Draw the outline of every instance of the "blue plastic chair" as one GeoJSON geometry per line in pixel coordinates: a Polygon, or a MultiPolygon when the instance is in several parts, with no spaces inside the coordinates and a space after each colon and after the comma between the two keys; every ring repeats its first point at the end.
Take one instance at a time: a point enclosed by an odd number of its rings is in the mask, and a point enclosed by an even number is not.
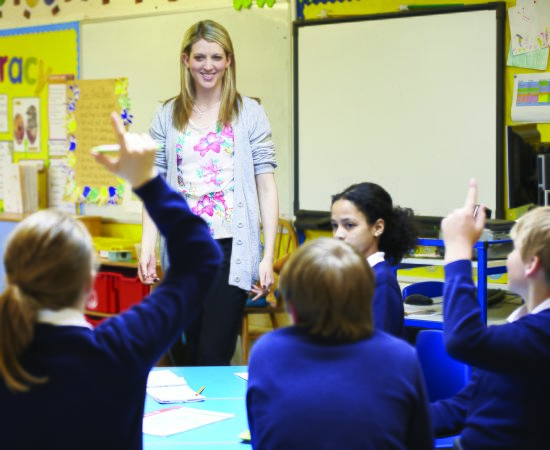
{"type": "Polygon", "coordinates": [[[415,294],[421,294],[431,298],[436,297],[442,297],[443,293],[444,282],[438,281],[424,281],[409,285],[403,288],[402,294],[404,299],[408,296],[415,294]]]}
{"type": "Polygon", "coordinates": [[[446,351],[444,346],[442,330],[421,330],[418,334],[416,344],[417,353],[419,358],[425,381],[430,402],[451,397],[463,388],[470,378],[470,367],[450,357],[446,351]]]}

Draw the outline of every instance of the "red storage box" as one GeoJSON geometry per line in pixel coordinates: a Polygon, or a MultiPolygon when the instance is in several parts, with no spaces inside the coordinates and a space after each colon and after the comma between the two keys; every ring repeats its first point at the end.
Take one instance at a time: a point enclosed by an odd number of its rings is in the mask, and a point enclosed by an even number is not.
{"type": "Polygon", "coordinates": [[[142,284],[138,276],[129,277],[119,274],[114,274],[117,276],[113,279],[114,283],[114,291],[116,293],[118,312],[122,312],[128,309],[132,306],[142,301],[150,292],[150,286],[142,284]]]}
{"type": "Polygon", "coordinates": [[[118,312],[118,308],[116,300],[116,295],[113,286],[115,277],[119,276],[119,274],[107,272],[99,272],[96,277],[94,285],[94,291],[92,296],[88,300],[86,304],[86,310],[91,311],[114,314],[118,312]]]}

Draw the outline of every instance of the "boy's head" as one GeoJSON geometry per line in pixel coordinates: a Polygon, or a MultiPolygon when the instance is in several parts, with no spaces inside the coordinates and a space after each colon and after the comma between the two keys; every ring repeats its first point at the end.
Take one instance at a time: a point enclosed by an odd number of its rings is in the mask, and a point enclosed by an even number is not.
{"type": "Polygon", "coordinates": [[[344,242],[328,238],[319,238],[303,245],[294,253],[282,271],[279,284],[282,295],[292,308],[298,325],[307,328],[310,334],[323,337],[349,341],[371,336],[373,329],[372,304],[375,282],[372,270],[364,258],[349,245],[344,242]]]}
{"type": "MultiPolygon", "coordinates": [[[[527,263],[534,257],[538,258],[543,271],[546,284],[550,287],[550,207],[538,207],[525,214],[514,226],[511,231],[511,236],[514,241],[514,252],[517,252],[522,262],[527,263]]],[[[509,277],[514,275],[509,274],[509,277]]]]}

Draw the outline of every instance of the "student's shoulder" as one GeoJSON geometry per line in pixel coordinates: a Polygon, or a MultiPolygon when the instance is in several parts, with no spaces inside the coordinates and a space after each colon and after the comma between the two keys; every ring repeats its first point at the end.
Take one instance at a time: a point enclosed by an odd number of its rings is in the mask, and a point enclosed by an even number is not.
{"type": "Polygon", "coordinates": [[[398,358],[416,358],[416,351],[413,346],[402,339],[392,335],[380,329],[376,329],[372,337],[374,344],[379,348],[398,358]]]}

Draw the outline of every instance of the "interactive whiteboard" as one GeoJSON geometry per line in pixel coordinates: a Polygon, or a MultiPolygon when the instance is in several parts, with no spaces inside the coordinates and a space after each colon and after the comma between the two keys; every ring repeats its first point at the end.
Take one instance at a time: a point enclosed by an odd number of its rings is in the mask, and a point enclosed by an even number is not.
{"type": "Polygon", "coordinates": [[[294,208],[296,214],[330,211],[331,196],[353,183],[369,181],[382,185],[399,205],[413,208],[418,215],[442,216],[463,203],[469,177],[475,177],[479,183],[480,200],[501,218],[503,214],[503,51],[505,3],[445,8],[421,12],[409,12],[357,17],[346,19],[294,23],[294,114],[295,185],[294,208]]]}

